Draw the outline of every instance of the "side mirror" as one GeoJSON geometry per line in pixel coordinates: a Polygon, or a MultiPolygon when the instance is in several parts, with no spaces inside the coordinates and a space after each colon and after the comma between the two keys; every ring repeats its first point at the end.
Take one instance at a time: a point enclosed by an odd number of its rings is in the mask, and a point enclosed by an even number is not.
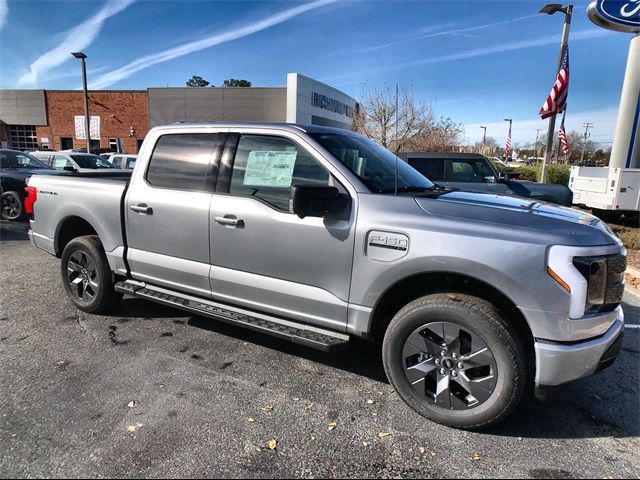
{"type": "Polygon", "coordinates": [[[292,188],[290,200],[290,212],[296,214],[299,218],[312,217],[323,217],[327,215],[344,211],[349,204],[350,199],[348,195],[341,194],[337,188],[333,187],[317,186],[297,185],[292,188]]]}
{"type": "Polygon", "coordinates": [[[500,183],[505,183],[508,179],[508,177],[506,173],[504,173],[500,172],[499,174],[498,172],[497,182],[500,183]]]}
{"type": "Polygon", "coordinates": [[[77,172],[77,169],[72,166],[66,166],[62,168],[64,169],[62,170],[75,173],[77,172]]]}

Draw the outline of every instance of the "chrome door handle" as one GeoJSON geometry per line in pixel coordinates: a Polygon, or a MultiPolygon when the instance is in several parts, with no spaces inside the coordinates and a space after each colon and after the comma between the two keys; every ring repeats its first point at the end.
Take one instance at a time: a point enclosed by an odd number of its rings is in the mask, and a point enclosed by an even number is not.
{"type": "Polygon", "coordinates": [[[245,225],[243,220],[231,215],[226,215],[224,216],[215,216],[214,219],[216,223],[227,226],[241,227],[245,225]]]}
{"type": "Polygon", "coordinates": [[[150,215],[153,213],[153,209],[146,204],[142,203],[142,204],[135,205],[131,205],[130,208],[134,212],[143,214],[150,215]]]}

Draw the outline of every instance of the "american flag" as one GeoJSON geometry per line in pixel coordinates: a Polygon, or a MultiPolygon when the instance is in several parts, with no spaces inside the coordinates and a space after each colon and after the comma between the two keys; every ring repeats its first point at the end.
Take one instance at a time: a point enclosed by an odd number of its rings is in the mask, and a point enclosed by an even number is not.
{"type": "Polygon", "coordinates": [[[562,63],[555,82],[547,99],[540,110],[539,115],[544,119],[562,112],[566,106],[569,84],[569,54],[568,47],[565,47],[562,63]]]}
{"type": "Polygon", "coordinates": [[[566,133],[564,125],[564,116],[561,124],[558,135],[560,146],[561,153],[564,155],[568,155],[570,153],[570,149],[569,145],[567,141],[566,133]]]}
{"type": "Polygon", "coordinates": [[[511,153],[512,149],[511,131],[511,127],[510,126],[509,131],[506,141],[505,149],[505,153],[507,156],[511,153]]]}

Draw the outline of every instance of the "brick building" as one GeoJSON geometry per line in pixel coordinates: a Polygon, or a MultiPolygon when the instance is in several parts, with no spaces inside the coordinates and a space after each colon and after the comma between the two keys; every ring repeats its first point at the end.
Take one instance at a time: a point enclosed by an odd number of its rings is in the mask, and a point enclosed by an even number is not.
{"type": "MultiPolygon", "coordinates": [[[[19,149],[45,149],[58,150],[86,148],[83,119],[84,115],[83,91],[37,90],[0,90],[0,140],[3,146],[19,149]],[[80,132],[76,131],[79,120],[80,132]]],[[[92,122],[98,126],[96,135],[92,132],[92,147],[117,150],[119,143],[123,152],[136,153],[149,128],[147,101],[147,91],[89,91],[89,110],[92,122]]]]}
{"type": "MultiPolygon", "coordinates": [[[[263,121],[296,123],[351,128],[357,101],[344,93],[330,86],[296,73],[289,73],[285,87],[220,88],[152,88],[145,90],[113,91],[89,91],[89,112],[91,119],[91,148],[100,148],[136,154],[150,127],[182,121],[191,122],[214,121],[263,121]]],[[[0,147],[24,150],[47,149],[53,150],[86,149],[83,91],[41,90],[0,90],[0,147]]]]}

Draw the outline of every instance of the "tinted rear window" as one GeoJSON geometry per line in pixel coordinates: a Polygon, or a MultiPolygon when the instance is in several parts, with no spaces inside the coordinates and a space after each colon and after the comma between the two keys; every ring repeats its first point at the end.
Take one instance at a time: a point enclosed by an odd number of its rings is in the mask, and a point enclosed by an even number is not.
{"type": "Polygon", "coordinates": [[[210,163],[217,134],[171,134],[160,137],[153,152],[149,165],[146,178],[151,185],[158,187],[185,190],[202,191],[207,190],[207,179],[211,169],[210,163]]]}
{"type": "Polygon", "coordinates": [[[417,159],[409,159],[409,164],[430,180],[435,182],[444,181],[444,170],[445,159],[417,159]]]}

